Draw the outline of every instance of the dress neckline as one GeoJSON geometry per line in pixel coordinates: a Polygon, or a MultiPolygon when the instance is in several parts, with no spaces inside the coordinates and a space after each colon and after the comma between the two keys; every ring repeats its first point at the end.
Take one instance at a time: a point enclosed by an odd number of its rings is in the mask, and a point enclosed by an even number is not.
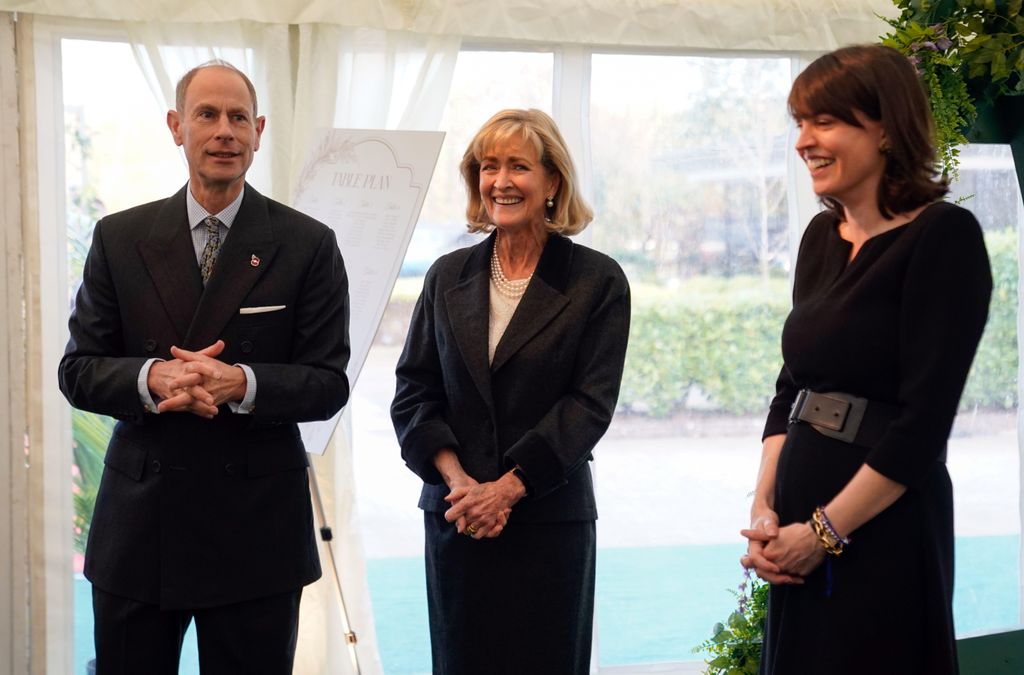
{"type": "Polygon", "coordinates": [[[839,228],[843,221],[836,218],[830,229],[836,240],[842,245],[844,253],[845,267],[847,269],[855,263],[861,256],[865,248],[869,246],[873,241],[887,239],[895,235],[892,233],[901,233],[909,226],[916,222],[938,202],[932,202],[924,207],[916,216],[906,222],[868,237],[862,244],[856,255],[851,259],[849,256],[849,251],[853,246],[853,242],[847,240],[840,235],[839,228]]]}

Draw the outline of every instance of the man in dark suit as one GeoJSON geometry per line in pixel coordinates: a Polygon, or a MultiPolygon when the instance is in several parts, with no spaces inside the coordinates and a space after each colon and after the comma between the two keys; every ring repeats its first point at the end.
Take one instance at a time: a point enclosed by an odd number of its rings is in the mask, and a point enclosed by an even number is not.
{"type": "Polygon", "coordinates": [[[330,418],[347,402],[349,391],[345,370],[349,356],[347,277],[334,234],[328,227],[258,193],[244,181],[264,128],[250,80],[228,63],[212,62],[191,70],[178,84],[175,109],[166,118],[175,143],[184,148],[190,182],[174,196],[106,217],[97,223],[70,325],[70,339],[59,369],[60,389],[75,407],[119,418],[107,452],[86,554],[85,573],[93,585],[98,673],[176,673],[185,628],[196,620],[202,673],[291,673],[295,649],[301,588],[321,576],[306,475],[307,458],[296,423],[330,418]]]}

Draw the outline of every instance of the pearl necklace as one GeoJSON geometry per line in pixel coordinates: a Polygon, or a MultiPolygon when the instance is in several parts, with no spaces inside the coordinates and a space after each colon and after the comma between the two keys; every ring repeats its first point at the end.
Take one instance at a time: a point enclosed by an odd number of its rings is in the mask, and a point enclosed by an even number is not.
{"type": "Polygon", "coordinates": [[[509,280],[505,275],[502,269],[498,254],[498,239],[496,235],[490,263],[491,271],[491,280],[500,293],[511,299],[518,299],[523,296],[530,281],[533,275],[532,272],[526,279],[513,280],[509,280]]]}

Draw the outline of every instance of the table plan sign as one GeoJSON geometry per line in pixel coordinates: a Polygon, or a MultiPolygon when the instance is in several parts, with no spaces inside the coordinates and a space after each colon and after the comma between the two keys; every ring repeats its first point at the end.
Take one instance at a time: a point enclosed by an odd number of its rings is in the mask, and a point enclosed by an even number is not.
{"type": "MultiPolygon", "coordinates": [[[[325,223],[335,231],[349,278],[351,358],[347,370],[350,385],[354,387],[389,299],[414,229],[434,170],[444,136],[443,132],[332,129],[320,131],[314,138],[296,189],[295,208],[325,223]]],[[[307,452],[322,454],[340,418],[340,412],[330,420],[300,424],[307,452]]]]}

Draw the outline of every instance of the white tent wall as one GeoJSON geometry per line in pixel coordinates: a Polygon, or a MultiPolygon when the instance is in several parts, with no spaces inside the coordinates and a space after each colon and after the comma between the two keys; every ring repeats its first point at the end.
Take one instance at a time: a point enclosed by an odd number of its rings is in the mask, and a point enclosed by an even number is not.
{"type": "Polygon", "coordinates": [[[0,312],[5,318],[0,329],[0,353],[4,358],[0,370],[6,374],[0,381],[0,499],[5,506],[0,517],[0,670],[13,673],[29,672],[29,584],[26,572],[28,560],[27,511],[28,474],[25,470],[26,376],[25,363],[26,327],[23,317],[25,294],[21,207],[21,169],[19,142],[17,70],[15,60],[15,26],[10,15],[1,15],[0,20],[0,242],[0,312]]]}
{"type": "Polygon", "coordinates": [[[209,1],[205,0],[110,2],[106,0],[0,0],[0,10],[64,17],[118,21],[179,22],[212,22],[246,20],[274,24],[325,24],[407,31],[423,34],[459,36],[466,39],[493,39],[620,46],[667,47],[698,49],[809,51],[827,50],[846,43],[872,41],[878,36],[878,16],[896,13],[890,0],[717,0],[713,3],[699,0],[512,0],[498,3],[479,0],[282,0],[272,3],[255,3],[242,0],[209,1]]]}

